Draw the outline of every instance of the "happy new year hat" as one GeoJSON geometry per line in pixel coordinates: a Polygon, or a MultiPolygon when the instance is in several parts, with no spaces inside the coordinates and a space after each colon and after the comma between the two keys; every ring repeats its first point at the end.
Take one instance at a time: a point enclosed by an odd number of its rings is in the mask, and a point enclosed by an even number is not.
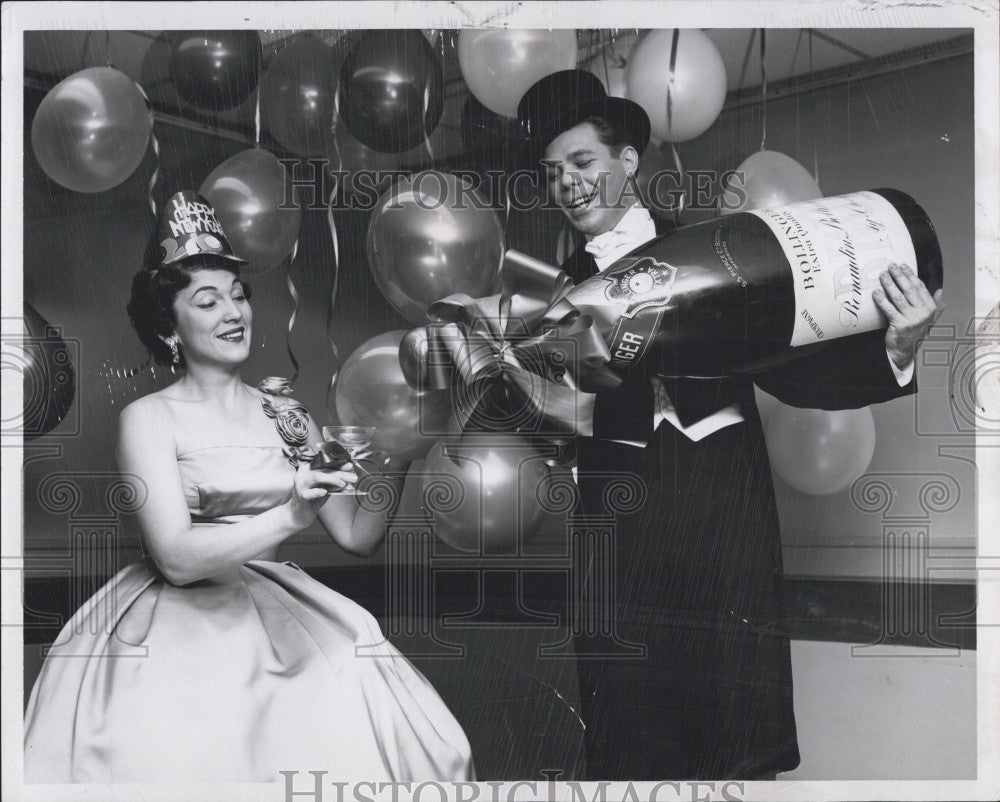
{"type": "Polygon", "coordinates": [[[176,193],[168,200],[160,217],[156,239],[161,249],[159,264],[165,265],[173,264],[195,256],[216,256],[242,264],[248,264],[234,253],[216,216],[214,208],[203,197],[193,190],[183,190],[176,193]]]}
{"type": "Polygon", "coordinates": [[[641,155],[650,140],[650,122],[647,114],[639,104],[624,98],[609,96],[599,78],[592,73],[580,70],[562,70],[546,76],[534,84],[524,95],[518,104],[517,115],[523,127],[534,144],[534,149],[539,157],[556,136],[593,116],[600,116],[621,126],[625,138],[641,155]]]}

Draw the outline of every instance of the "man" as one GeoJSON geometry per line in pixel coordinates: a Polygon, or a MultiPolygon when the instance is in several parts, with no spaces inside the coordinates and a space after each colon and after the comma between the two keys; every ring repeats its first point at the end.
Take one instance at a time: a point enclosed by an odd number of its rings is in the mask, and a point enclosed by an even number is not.
{"type": "MultiPolygon", "coordinates": [[[[885,272],[876,301],[891,322],[887,330],[830,342],[821,354],[753,375],[710,379],[661,379],[650,357],[634,369],[618,389],[597,395],[593,437],[578,442],[579,485],[585,514],[602,515],[606,484],[615,474],[634,473],[646,484],[648,495],[642,510],[617,516],[615,526],[615,625],[619,641],[644,647],[644,655],[623,659],[594,651],[592,639],[576,638],[589,779],[764,779],[797,766],[799,758],[793,712],[790,653],[779,596],[782,562],[776,505],[760,417],[754,401],[753,382],[790,405],[829,409],[857,408],[914,392],[913,357],[916,340],[936,315],[937,303],[910,269],[885,272]]],[[[519,116],[543,159],[550,193],[571,224],[588,240],[562,267],[578,283],[656,236],[656,223],[626,188],[649,139],[649,120],[637,103],[607,96],[599,81],[588,73],[573,70],[552,74],[535,84],[519,103],[519,116]]],[[[599,604],[599,568],[584,577],[584,606],[599,604]]]]}

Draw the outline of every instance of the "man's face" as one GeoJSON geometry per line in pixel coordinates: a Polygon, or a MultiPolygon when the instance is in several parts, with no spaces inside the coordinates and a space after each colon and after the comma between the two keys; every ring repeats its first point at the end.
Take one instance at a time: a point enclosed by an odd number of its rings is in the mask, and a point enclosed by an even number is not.
{"type": "Polygon", "coordinates": [[[613,155],[610,147],[602,142],[595,127],[586,121],[561,133],[546,149],[543,161],[550,194],[574,227],[588,236],[594,236],[611,230],[636,200],[634,190],[625,189],[630,175],[634,175],[638,160],[635,149],[626,145],[617,157],[613,155]]]}

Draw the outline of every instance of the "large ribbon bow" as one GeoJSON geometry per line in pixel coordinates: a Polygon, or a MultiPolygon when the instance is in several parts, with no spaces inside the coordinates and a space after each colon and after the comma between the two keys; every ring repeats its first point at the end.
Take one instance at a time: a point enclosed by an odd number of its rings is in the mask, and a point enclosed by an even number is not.
{"type": "Polygon", "coordinates": [[[574,284],[563,271],[514,251],[506,252],[501,293],[478,299],[457,293],[433,304],[427,314],[443,322],[425,327],[427,342],[418,371],[429,390],[449,388],[455,371],[459,379],[453,395],[458,422],[463,430],[470,421],[481,428],[534,432],[550,437],[593,434],[594,391],[616,387],[622,381],[607,365],[611,354],[591,319],[564,298],[574,284]]]}

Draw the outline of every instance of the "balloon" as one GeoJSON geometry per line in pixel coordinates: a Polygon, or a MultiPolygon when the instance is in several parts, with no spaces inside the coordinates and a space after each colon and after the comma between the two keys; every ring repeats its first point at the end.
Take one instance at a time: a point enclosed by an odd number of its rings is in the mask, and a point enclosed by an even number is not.
{"type": "Polygon", "coordinates": [[[498,283],[504,247],[503,231],[497,215],[478,192],[460,186],[457,176],[427,171],[400,180],[382,196],[373,212],[367,235],[367,256],[376,284],[392,306],[414,324],[431,322],[425,311],[434,302],[457,292],[479,297],[490,294],[498,283]]]}
{"type": "Polygon", "coordinates": [[[444,110],[442,64],[425,38],[418,30],[372,30],[362,35],[353,46],[340,71],[341,89],[340,114],[343,121],[360,142],[376,150],[387,152],[401,152],[417,146],[435,129],[444,110]]]}
{"type": "Polygon", "coordinates": [[[481,104],[474,95],[469,94],[461,113],[459,123],[461,137],[464,147],[468,150],[508,151],[525,140],[525,132],[519,121],[515,118],[504,117],[496,114],[481,104]]]}
{"type": "Polygon", "coordinates": [[[875,444],[875,427],[871,411],[867,408],[831,412],[812,409],[800,409],[780,404],[770,414],[766,429],[766,437],[771,464],[775,472],[789,485],[800,492],[812,495],[829,495],[844,491],[867,470],[873,456],[875,444]]]}
{"type": "Polygon", "coordinates": [[[338,188],[338,198],[356,191],[373,192],[372,198],[385,191],[397,176],[393,176],[390,171],[400,169],[400,159],[397,154],[383,153],[369,148],[358,141],[344,125],[338,125],[334,136],[329,141],[324,154],[327,160],[331,174],[342,170],[348,175],[338,177],[341,182],[338,188]],[[370,181],[361,182],[355,174],[361,171],[384,172],[385,176],[372,176],[370,181]]]}
{"type": "Polygon", "coordinates": [[[376,426],[372,447],[404,460],[422,459],[442,433],[451,413],[450,390],[418,391],[408,384],[400,367],[399,346],[407,330],[385,332],[370,339],[357,348],[348,358],[338,373],[335,386],[335,400],[337,415],[343,425],[376,426]]]}
{"type": "Polygon", "coordinates": [[[32,121],[31,138],[33,151],[40,166],[52,180],[71,190],[90,193],[104,191],[120,184],[132,175],[143,159],[152,128],[152,118],[141,88],[125,74],[111,67],[92,67],[71,75],[52,88],[41,102],[32,121]]]}
{"type": "Polygon", "coordinates": [[[248,273],[263,272],[280,264],[293,248],[298,236],[302,215],[300,207],[281,208],[285,197],[285,169],[273,154],[259,147],[239,152],[215,168],[203,182],[198,192],[215,208],[216,215],[235,253],[249,262],[248,273]]]}
{"type": "Polygon", "coordinates": [[[672,219],[673,211],[679,200],[670,193],[681,190],[678,178],[663,174],[671,168],[658,145],[650,141],[640,157],[636,174],[636,182],[640,195],[650,211],[661,217],[672,219]]]}
{"type": "Polygon", "coordinates": [[[261,42],[256,32],[248,30],[220,30],[216,31],[185,31],[178,35],[171,46],[171,63],[179,97],[193,107],[206,111],[233,109],[246,101],[257,87],[261,56],[261,42]]]}
{"type": "Polygon", "coordinates": [[[686,141],[698,136],[708,129],[718,117],[726,98],[727,78],[722,57],[710,39],[699,29],[682,29],[678,38],[674,70],[671,76],[670,63],[673,29],[657,29],[649,32],[637,45],[625,70],[627,97],[641,105],[650,118],[652,135],[659,139],[674,142],[686,141]],[[669,87],[671,110],[669,127],[667,119],[667,93],[669,87]]]}
{"type": "Polygon", "coordinates": [[[422,479],[423,507],[433,515],[435,535],[448,544],[465,552],[494,553],[514,550],[519,543],[525,543],[537,532],[545,514],[537,496],[538,488],[550,473],[545,458],[529,441],[515,435],[503,433],[467,433],[462,436],[443,439],[433,446],[425,462],[422,479]]]}
{"type": "Polygon", "coordinates": [[[261,78],[260,95],[262,124],[285,149],[300,156],[311,157],[324,155],[332,136],[335,114],[337,72],[336,57],[332,48],[315,36],[307,35],[292,40],[280,50],[261,78]]]}
{"type": "Polygon", "coordinates": [[[513,30],[509,29],[462,29],[458,37],[458,55],[461,72],[471,92],[482,104],[495,113],[507,117],[516,117],[518,104],[525,92],[540,79],[555,72],[575,68],[577,61],[577,44],[576,31],[571,29],[548,30],[542,29],[513,30]]]}
{"type": "Polygon", "coordinates": [[[30,440],[50,432],[61,422],[71,407],[75,393],[75,372],[67,345],[60,336],[51,330],[51,325],[26,301],[23,306],[25,338],[22,351],[5,349],[5,369],[11,368],[23,374],[23,411],[22,428],[25,440],[30,440]]]}
{"type": "Polygon", "coordinates": [[[609,95],[615,97],[627,97],[627,93],[625,77],[625,68],[639,39],[637,34],[627,34],[615,38],[613,42],[608,44],[603,51],[596,56],[587,64],[586,69],[598,77],[601,81],[609,95]]]}
{"type": "Polygon", "coordinates": [[[821,198],[822,192],[811,174],[800,164],[786,155],[773,151],[763,150],[755,153],[739,165],[736,173],[742,176],[742,186],[736,183],[740,179],[733,177],[729,178],[720,198],[720,214],[725,215],[748,210],[765,208],[821,198]]]}

